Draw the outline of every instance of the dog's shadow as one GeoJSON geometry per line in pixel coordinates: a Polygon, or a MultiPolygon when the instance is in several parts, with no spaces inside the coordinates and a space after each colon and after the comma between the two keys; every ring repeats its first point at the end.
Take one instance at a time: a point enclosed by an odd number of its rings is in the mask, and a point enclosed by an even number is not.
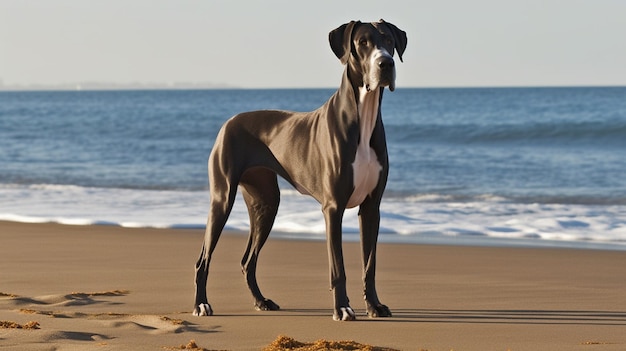
{"type": "MultiPolygon", "coordinates": [[[[404,323],[460,323],[483,324],[540,324],[551,325],[599,325],[626,326],[626,312],[616,311],[535,310],[457,310],[435,309],[394,309],[392,318],[368,318],[363,311],[357,309],[357,321],[404,323]]],[[[328,316],[330,309],[280,309],[284,313],[290,315],[315,316],[328,316]]]]}
{"type": "Polygon", "coordinates": [[[579,311],[571,310],[457,310],[435,309],[402,309],[393,311],[393,319],[405,322],[442,323],[471,323],[494,324],[535,324],[558,325],[622,325],[626,326],[626,312],[616,311],[589,311],[583,310],[579,311]]]}

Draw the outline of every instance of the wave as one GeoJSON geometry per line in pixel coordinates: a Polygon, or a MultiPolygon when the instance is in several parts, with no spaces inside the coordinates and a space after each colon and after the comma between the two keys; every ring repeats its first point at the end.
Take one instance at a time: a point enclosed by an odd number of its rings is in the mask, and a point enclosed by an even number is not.
{"type": "Polygon", "coordinates": [[[435,192],[414,193],[398,191],[387,191],[383,197],[392,201],[404,201],[408,203],[463,203],[480,202],[510,204],[550,204],[604,206],[621,205],[626,205],[626,194],[615,193],[610,196],[599,196],[591,194],[581,195],[553,194],[495,194],[491,193],[475,194],[449,193],[443,192],[439,193],[435,192]]]}
{"type": "MultiPolygon", "coordinates": [[[[539,246],[554,242],[559,246],[575,244],[582,247],[605,245],[612,249],[626,249],[626,205],[599,205],[528,202],[513,202],[511,198],[487,194],[470,196],[464,198],[443,194],[421,194],[399,198],[386,197],[381,206],[381,242],[414,243],[447,240],[451,243],[461,243],[481,245],[492,239],[513,240],[508,243],[539,246]]],[[[127,227],[184,228],[204,229],[208,207],[208,193],[203,191],[164,191],[79,187],[41,184],[36,186],[9,185],[0,187],[0,220],[35,223],[50,222],[77,225],[113,225],[127,227]]],[[[293,191],[284,191],[272,235],[292,239],[324,240],[325,224],[319,203],[309,197],[300,195],[293,191]]],[[[248,213],[243,200],[239,194],[226,228],[245,231],[249,229],[248,213]]],[[[358,240],[359,224],[357,208],[346,211],[343,222],[344,239],[358,240]]]]}
{"type": "MultiPolygon", "coordinates": [[[[536,239],[570,241],[626,243],[626,205],[569,204],[565,203],[513,202],[512,198],[485,194],[461,198],[444,194],[421,194],[402,198],[389,197],[384,199],[381,206],[381,232],[390,240],[410,243],[425,236],[452,237],[478,237],[520,239],[536,239]]],[[[156,191],[102,188],[85,188],[77,186],[39,185],[30,187],[11,185],[0,187],[0,220],[37,223],[44,222],[83,225],[94,224],[133,227],[180,228],[203,228],[208,210],[208,192],[156,191]]],[[[324,239],[325,224],[319,203],[307,196],[302,196],[293,191],[285,191],[281,198],[281,204],[274,227],[275,232],[298,234],[301,238],[324,239]]],[[[227,224],[227,228],[248,231],[248,214],[243,200],[239,194],[227,224]]],[[[345,212],[343,225],[346,235],[359,236],[358,207],[345,212]]]]}
{"type": "Polygon", "coordinates": [[[470,123],[450,125],[426,124],[386,125],[385,127],[391,142],[409,143],[424,142],[469,143],[533,143],[537,142],[566,144],[573,143],[596,143],[603,146],[626,146],[626,121],[604,122],[589,122],[566,123],[550,122],[539,123],[503,124],[483,125],[475,123],[470,123]]]}
{"type": "MultiPolygon", "coordinates": [[[[600,196],[596,194],[578,194],[574,195],[562,194],[507,194],[485,193],[470,194],[462,193],[460,189],[445,189],[441,191],[429,192],[401,191],[389,189],[384,193],[383,201],[402,202],[409,204],[414,203],[469,203],[476,202],[510,204],[552,204],[575,205],[603,206],[626,205],[626,192],[615,192],[607,196],[600,196]]],[[[37,194],[46,196],[93,197],[97,198],[111,196],[126,197],[134,193],[133,197],[139,194],[149,194],[148,197],[165,198],[172,196],[181,198],[190,197],[201,197],[207,205],[210,194],[207,188],[144,187],[133,187],[129,186],[111,187],[86,186],[70,184],[47,184],[43,183],[29,184],[10,183],[6,184],[0,183],[0,194],[4,194],[3,198],[9,201],[9,194],[13,193],[17,196],[30,197],[37,194]]],[[[280,179],[279,184],[282,197],[295,198],[305,198],[316,203],[312,198],[304,196],[285,181],[280,179]]],[[[163,200],[166,204],[170,200],[163,200]]]]}

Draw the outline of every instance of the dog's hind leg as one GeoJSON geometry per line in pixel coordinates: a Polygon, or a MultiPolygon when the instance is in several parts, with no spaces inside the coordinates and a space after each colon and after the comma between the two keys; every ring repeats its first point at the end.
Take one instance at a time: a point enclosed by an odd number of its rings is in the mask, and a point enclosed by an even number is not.
{"type": "Polygon", "coordinates": [[[248,286],[253,296],[255,309],[262,311],[271,310],[278,310],[279,306],[271,300],[264,297],[260,291],[256,277],[257,260],[260,252],[270,233],[279,206],[280,194],[277,182],[277,174],[268,169],[258,167],[246,171],[241,179],[242,193],[248,209],[250,221],[250,233],[246,250],[242,259],[242,271],[244,275],[248,286]]]}
{"type": "Polygon", "coordinates": [[[211,307],[208,302],[206,288],[209,270],[209,264],[213,253],[233,206],[235,199],[237,187],[237,183],[236,179],[231,179],[225,174],[215,169],[210,167],[209,173],[212,182],[211,187],[211,200],[205,235],[201,253],[195,267],[195,284],[196,290],[194,308],[193,314],[197,316],[209,316],[213,314],[211,307]]]}

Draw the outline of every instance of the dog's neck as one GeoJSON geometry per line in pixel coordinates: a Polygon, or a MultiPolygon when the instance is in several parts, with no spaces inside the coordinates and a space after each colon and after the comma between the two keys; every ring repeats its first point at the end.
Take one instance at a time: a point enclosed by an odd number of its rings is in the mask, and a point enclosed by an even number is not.
{"type": "Polygon", "coordinates": [[[358,101],[357,105],[359,130],[360,134],[358,144],[352,165],[353,171],[353,191],[347,202],[347,208],[359,206],[378,184],[379,175],[382,168],[375,152],[370,145],[371,138],[378,119],[380,95],[382,88],[369,91],[363,86],[358,89],[358,101]]]}
{"type": "Polygon", "coordinates": [[[358,88],[358,104],[357,108],[359,116],[360,134],[360,144],[369,145],[370,139],[372,135],[376,122],[378,116],[380,99],[380,93],[381,89],[379,88],[372,90],[368,90],[365,85],[358,88]]]}

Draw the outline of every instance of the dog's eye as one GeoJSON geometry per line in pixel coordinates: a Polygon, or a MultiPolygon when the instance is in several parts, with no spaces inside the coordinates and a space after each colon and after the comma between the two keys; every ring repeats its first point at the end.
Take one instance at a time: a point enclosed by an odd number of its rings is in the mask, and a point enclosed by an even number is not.
{"type": "Polygon", "coordinates": [[[366,40],[368,39],[362,38],[360,40],[359,38],[358,44],[362,46],[363,46],[367,45],[368,41],[366,40]]]}

